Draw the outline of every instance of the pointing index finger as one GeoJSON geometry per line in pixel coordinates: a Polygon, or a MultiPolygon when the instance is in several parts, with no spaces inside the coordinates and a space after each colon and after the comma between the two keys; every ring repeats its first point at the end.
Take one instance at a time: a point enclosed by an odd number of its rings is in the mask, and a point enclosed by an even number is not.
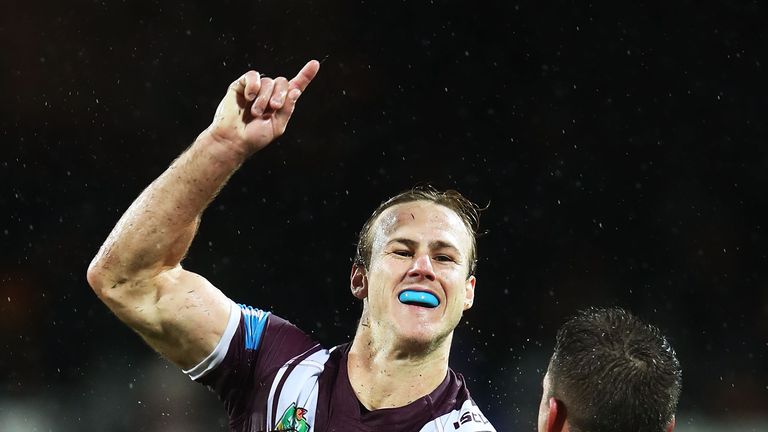
{"type": "Polygon", "coordinates": [[[317,60],[311,60],[304,66],[294,78],[289,81],[290,89],[297,89],[303,92],[316,75],[319,69],[320,65],[317,60]]]}

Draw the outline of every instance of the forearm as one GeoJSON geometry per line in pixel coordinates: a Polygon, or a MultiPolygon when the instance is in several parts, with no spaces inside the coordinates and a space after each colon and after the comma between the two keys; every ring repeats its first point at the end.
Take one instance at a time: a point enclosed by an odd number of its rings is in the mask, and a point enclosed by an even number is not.
{"type": "Polygon", "coordinates": [[[87,278],[95,292],[119,318],[142,335],[145,340],[160,353],[185,368],[195,365],[209,354],[219,341],[229,321],[233,302],[202,276],[181,268],[180,264],[194,236],[202,213],[231,176],[249,156],[268,145],[284,132],[298,98],[316,74],[319,67],[318,61],[309,61],[293,80],[264,78],[254,71],[247,72],[231,84],[218,107],[211,124],[180,157],[135,200],[118,222],[89,266],[87,278]]]}
{"type": "Polygon", "coordinates": [[[165,269],[176,268],[186,253],[194,235],[201,214],[228,179],[248,157],[266,146],[283,133],[292,114],[297,100],[318,71],[319,63],[313,60],[307,63],[295,78],[289,81],[285,78],[261,78],[257,72],[249,71],[231,84],[217,109],[211,124],[177,160],[137,198],[119,221],[90,265],[88,272],[89,283],[100,293],[105,286],[114,287],[130,281],[141,283],[158,275],[165,269]]]}
{"type": "Polygon", "coordinates": [[[247,157],[246,151],[227,142],[215,141],[206,130],[199,136],[190,148],[172,163],[168,169],[140,194],[117,223],[91,264],[91,271],[102,284],[118,284],[131,280],[141,280],[154,277],[165,269],[178,265],[186,253],[195,233],[201,214],[221,188],[247,157]]]}

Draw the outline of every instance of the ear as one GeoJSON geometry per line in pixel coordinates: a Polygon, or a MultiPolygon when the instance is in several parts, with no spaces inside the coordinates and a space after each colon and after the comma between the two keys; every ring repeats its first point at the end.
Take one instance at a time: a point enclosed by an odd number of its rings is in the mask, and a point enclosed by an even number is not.
{"type": "Polygon", "coordinates": [[[350,282],[350,287],[353,295],[357,298],[362,300],[367,297],[368,293],[368,281],[366,272],[365,268],[357,264],[353,264],[351,271],[350,282]]]}
{"type": "Polygon", "coordinates": [[[465,285],[465,293],[464,306],[463,310],[465,311],[472,307],[474,300],[476,279],[474,275],[468,278],[465,285]]]}
{"type": "Polygon", "coordinates": [[[545,432],[566,432],[570,430],[566,421],[566,409],[563,403],[554,397],[549,397],[549,406],[545,432]]]}
{"type": "Polygon", "coordinates": [[[673,415],[671,420],[670,421],[667,426],[666,432],[672,432],[675,427],[676,423],[676,419],[674,415],[673,415]]]}

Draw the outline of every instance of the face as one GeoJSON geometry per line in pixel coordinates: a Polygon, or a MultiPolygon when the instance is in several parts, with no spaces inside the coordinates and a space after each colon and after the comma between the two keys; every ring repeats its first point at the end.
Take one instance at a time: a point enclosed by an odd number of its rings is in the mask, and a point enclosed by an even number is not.
{"type": "Polygon", "coordinates": [[[375,338],[388,338],[395,342],[405,342],[419,344],[432,344],[443,340],[450,335],[460,320],[463,311],[471,307],[473,301],[475,280],[474,276],[467,277],[471,244],[470,234],[458,215],[447,207],[424,201],[415,201],[390,207],[379,216],[372,231],[372,254],[368,271],[357,269],[357,282],[354,269],[352,284],[355,295],[366,300],[365,307],[368,321],[375,338]],[[434,308],[402,304],[398,297],[405,290],[433,293],[440,303],[434,308]]]}

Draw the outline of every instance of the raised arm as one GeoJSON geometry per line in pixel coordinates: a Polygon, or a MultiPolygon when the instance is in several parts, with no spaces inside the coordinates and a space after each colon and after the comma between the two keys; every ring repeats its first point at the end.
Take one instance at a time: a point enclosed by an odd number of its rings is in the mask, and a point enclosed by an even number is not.
{"type": "Polygon", "coordinates": [[[183,368],[189,368],[197,364],[211,352],[222,335],[227,324],[231,302],[226,296],[203,277],[183,269],[180,264],[195,234],[202,213],[230,177],[248,157],[266,146],[283,133],[295,107],[296,101],[317,73],[320,64],[316,61],[309,61],[293,80],[264,78],[254,71],[248,72],[232,83],[217,109],[212,123],[181,156],[135,200],[118,222],[89,266],[87,277],[90,285],[102,301],[124,322],[135,330],[157,351],[183,368]]]}

